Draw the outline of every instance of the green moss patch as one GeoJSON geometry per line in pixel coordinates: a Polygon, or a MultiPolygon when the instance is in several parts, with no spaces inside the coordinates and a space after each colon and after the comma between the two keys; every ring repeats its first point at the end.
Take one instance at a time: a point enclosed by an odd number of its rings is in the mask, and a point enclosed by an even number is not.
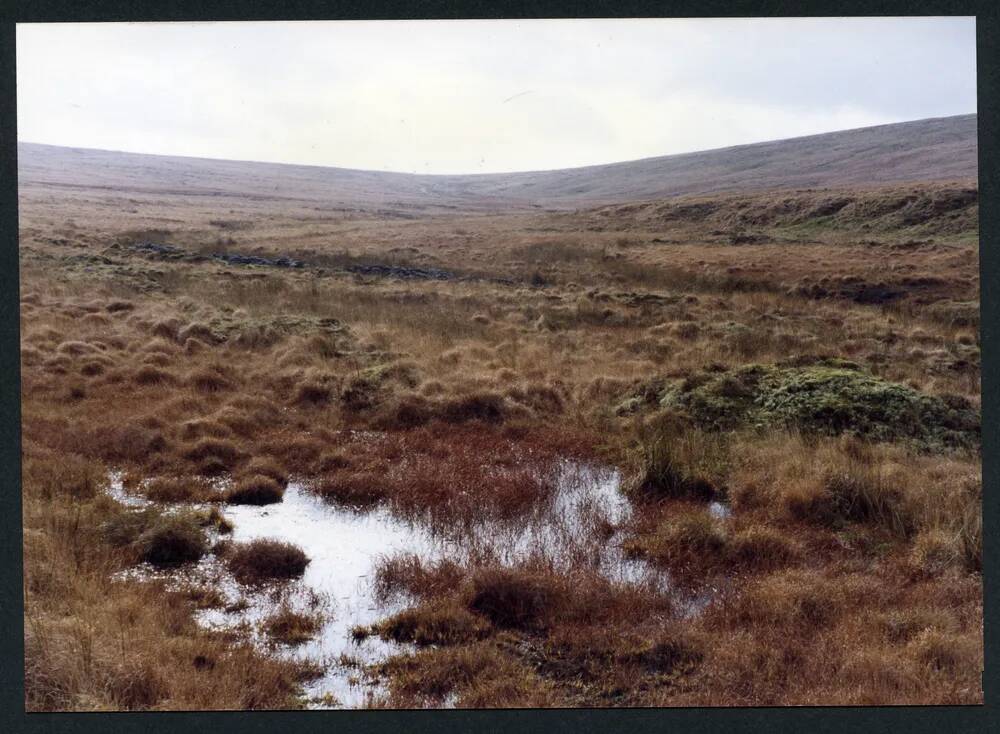
{"type": "MultiPolygon", "coordinates": [[[[851,433],[875,441],[909,441],[924,449],[957,448],[977,448],[980,440],[980,417],[977,409],[960,396],[934,396],[874,376],[852,363],[840,360],[824,360],[802,366],[749,365],[729,370],[706,370],[683,379],[666,382],[658,392],[658,406],[685,412],[702,428],[712,430],[731,430],[744,427],[772,428],[783,427],[810,433],[829,434],[851,433]]],[[[648,396],[637,401],[634,393],[622,405],[648,404],[648,396]]]]}

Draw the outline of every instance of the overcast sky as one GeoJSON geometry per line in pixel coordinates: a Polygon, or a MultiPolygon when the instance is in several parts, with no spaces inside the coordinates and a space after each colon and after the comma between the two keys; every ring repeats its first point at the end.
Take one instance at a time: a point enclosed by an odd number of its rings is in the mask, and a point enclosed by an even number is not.
{"type": "Polygon", "coordinates": [[[429,173],[466,173],[548,169],[635,159],[899,121],[976,112],[975,21],[971,18],[862,19],[451,21],[81,24],[18,25],[17,32],[19,140],[116,150],[429,173]]]}

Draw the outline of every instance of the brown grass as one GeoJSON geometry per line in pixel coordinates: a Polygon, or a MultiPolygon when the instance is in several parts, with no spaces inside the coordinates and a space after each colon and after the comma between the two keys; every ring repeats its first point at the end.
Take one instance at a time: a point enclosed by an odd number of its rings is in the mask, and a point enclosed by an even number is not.
{"type": "Polygon", "coordinates": [[[155,502],[169,503],[190,502],[201,502],[217,498],[218,493],[210,483],[199,477],[155,477],[147,482],[142,489],[144,495],[149,499],[155,502]]]}
{"type": "Polygon", "coordinates": [[[481,617],[453,603],[432,603],[418,608],[405,610],[374,625],[372,629],[385,639],[390,639],[399,642],[411,642],[421,646],[432,645],[446,645],[466,643],[485,637],[489,630],[489,624],[481,617]]]}
{"type": "Polygon", "coordinates": [[[282,500],[284,492],[283,486],[270,476],[258,475],[252,475],[237,482],[224,492],[224,500],[230,504],[261,505],[273,504],[282,500]]]}
{"type": "Polygon", "coordinates": [[[321,621],[318,615],[309,615],[296,612],[286,606],[281,608],[267,619],[263,624],[264,630],[271,640],[288,645],[299,645],[311,639],[319,629],[321,621]]]}
{"type": "Polygon", "coordinates": [[[239,582],[247,584],[258,584],[272,580],[283,580],[296,578],[302,575],[310,561],[300,548],[287,543],[265,539],[260,539],[236,546],[229,550],[226,561],[230,571],[239,582]]]}
{"type": "Polygon", "coordinates": [[[502,569],[485,569],[472,577],[472,597],[469,602],[469,609],[485,617],[498,627],[530,630],[544,628],[550,619],[553,609],[560,601],[561,589],[554,588],[543,578],[524,572],[502,569]]]}
{"type": "MultiPolygon", "coordinates": [[[[686,416],[661,413],[658,388],[666,382],[747,364],[838,357],[926,393],[979,406],[978,264],[970,207],[922,219],[957,188],[933,185],[870,191],[737,194],[561,211],[434,213],[384,203],[327,216],[296,199],[233,198],[224,216],[181,192],[137,194],[136,213],[103,207],[111,193],[83,186],[70,199],[31,179],[22,190],[21,233],[26,702],[29,709],[279,708],[296,707],[305,667],[196,625],[191,611],[220,601],[204,588],[176,591],[114,575],[145,556],[167,563],[195,557],[206,529],[229,526],[220,513],[193,514],[173,528],[157,511],[128,513],[104,495],[108,470],[122,470],[131,490],[160,503],[213,501],[229,480],[285,487],[291,474],[318,492],[364,508],[375,504],[459,538],[473,522],[519,523],[552,495],[552,468],[565,457],[616,464],[628,479],[633,515],[615,528],[597,516],[578,538],[581,548],[620,544],[672,574],[671,593],[612,584],[594,572],[585,553],[503,567],[472,549],[463,563],[392,556],[372,570],[378,595],[411,605],[377,626],[377,633],[425,645],[419,652],[378,665],[394,706],[593,706],[974,703],[982,701],[982,477],[976,450],[936,451],[842,437],[809,437],[747,425],[727,433],[700,432],[686,416]],[[233,233],[232,251],[293,255],[328,269],[324,272],[164,260],[114,248],[115,266],[82,262],[49,238],[57,234],[84,251],[116,239],[167,238],[197,253],[218,247],[219,221],[254,223],[233,233]],[[429,282],[346,274],[342,266],[387,262],[438,267],[477,277],[429,282]],[[731,518],[712,518],[704,504],[709,497],[730,504],[731,518]],[[151,220],[182,217],[174,232],[148,233],[151,220]],[[836,214],[817,215],[835,199],[851,199],[836,214]]],[[[221,548],[217,550],[248,583],[302,572],[306,559],[288,549],[221,548]]],[[[308,621],[282,612],[274,634],[290,643],[307,634],[308,621]]]]}

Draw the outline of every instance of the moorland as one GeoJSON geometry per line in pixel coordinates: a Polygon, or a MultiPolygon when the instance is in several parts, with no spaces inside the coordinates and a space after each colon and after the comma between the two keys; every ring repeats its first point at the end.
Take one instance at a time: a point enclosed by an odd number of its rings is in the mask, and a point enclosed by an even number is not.
{"type": "Polygon", "coordinates": [[[982,591],[978,209],[974,115],[568,171],[441,177],[152,156],[19,144],[19,190],[26,707],[30,710],[281,708],[346,703],[314,686],[342,667],[369,707],[682,706],[981,703],[982,591]],[[448,540],[461,553],[376,553],[364,582],[385,606],[375,619],[351,627],[352,646],[376,641],[384,655],[326,660],[293,653],[348,611],[336,604],[293,605],[284,595],[320,564],[290,538],[242,537],[239,512],[268,513],[295,492],[362,519],[372,512],[448,540]],[[503,556],[494,537],[549,512],[561,489],[553,471],[568,462],[609,472],[624,510],[614,515],[597,501],[575,510],[572,537],[503,556]],[[278,600],[264,617],[240,617],[254,594],[278,600]],[[605,571],[609,552],[639,578],[605,571]],[[208,614],[237,624],[206,625],[208,614]]]}

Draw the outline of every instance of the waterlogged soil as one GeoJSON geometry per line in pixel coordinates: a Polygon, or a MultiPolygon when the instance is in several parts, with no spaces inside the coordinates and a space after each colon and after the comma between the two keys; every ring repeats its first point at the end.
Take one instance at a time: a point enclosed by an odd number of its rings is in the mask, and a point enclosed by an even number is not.
{"type": "MultiPolygon", "coordinates": [[[[517,522],[484,521],[446,530],[397,517],[384,507],[361,511],[332,504],[314,495],[303,483],[290,482],[281,502],[267,506],[223,505],[221,509],[234,526],[228,538],[237,543],[263,538],[282,540],[299,546],[311,560],[300,580],[253,588],[236,582],[213,553],[196,564],[175,571],[162,571],[143,565],[129,571],[128,576],[141,579],[161,578],[180,586],[200,585],[214,588],[224,599],[223,606],[197,611],[197,620],[208,628],[236,631],[277,653],[321,663],[323,674],[305,685],[308,704],[314,707],[362,707],[383,691],[379,683],[366,672],[367,667],[410,649],[410,645],[384,641],[373,635],[358,641],[351,636],[352,627],[370,625],[408,606],[410,599],[379,600],[374,592],[374,570],[379,559],[402,553],[415,554],[425,561],[448,559],[461,563],[473,558],[492,557],[507,565],[540,558],[555,564],[585,564],[616,583],[647,586],[672,594],[668,575],[642,560],[626,558],[614,536],[595,542],[597,527],[613,528],[627,522],[631,506],[619,490],[621,478],[617,470],[564,460],[550,468],[556,489],[517,522]],[[274,613],[283,608],[312,615],[318,613],[322,621],[318,632],[304,644],[293,646],[269,642],[261,624],[274,613]]],[[[110,492],[116,499],[136,508],[150,503],[123,491],[120,479],[112,477],[110,492]]],[[[686,600],[687,613],[696,613],[707,601],[701,598],[686,600]]],[[[713,504],[712,513],[722,517],[728,511],[721,505],[713,504]]]]}

